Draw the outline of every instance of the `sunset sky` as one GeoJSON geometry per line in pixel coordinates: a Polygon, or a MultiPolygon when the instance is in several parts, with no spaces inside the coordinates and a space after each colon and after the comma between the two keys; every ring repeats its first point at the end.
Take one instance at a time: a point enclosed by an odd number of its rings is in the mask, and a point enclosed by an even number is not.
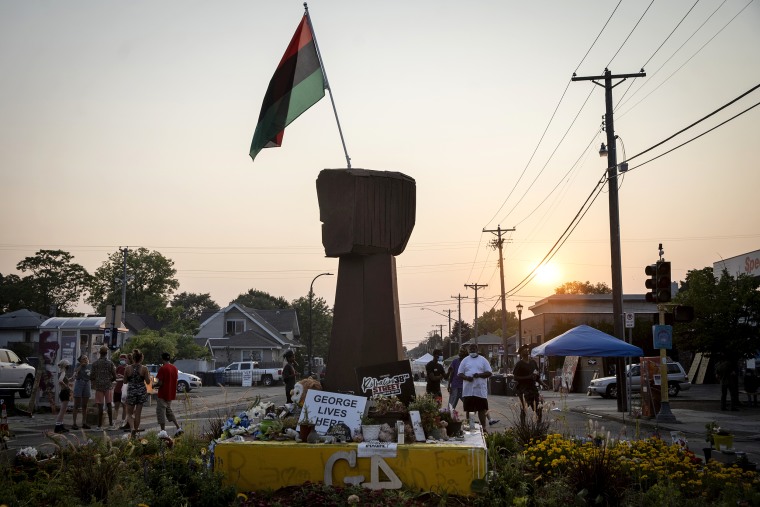
{"type": "MultiPolygon", "coordinates": [[[[647,77],[625,81],[614,89],[618,162],[637,155],[760,84],[760,2],[747,0],[705,1],[543,1],[312,1],[308,6],[353,168],[401,172],[417,180],[417,222],[406,251],[396,258],[403,339],[410,348],[448,321],[435,313],[458,308],[452,296],[463,295],[462,320],[473,321],[475,293],[464,284],[488,284],[478,292],[480,313],[500,304],[498,254],[487,245],[495,236],[482,229],[512,228],[504,251],[508,312],[520,301],[526,308],[569,280],[611,283],[608,197],[606,186],[546,269],[529,284],[512,292],[559,240],[606,170],[606,160],[599,157],[605,91],[588,81],[570,82],[571,76],[636,73],[644,67],[647,77]]],[[[252,287],[291,300],[306,295],[312,278],[322,272],[337,272],[338,260],[324,257],[315,182],[321,169],[347,167],[329,94],[286,129],[282,148],[264,149],[252,164],[248,151],[264,94],[274,71],[303,14],[302,1],[46,1],[0,2],[0,217],[0,274],[14,273],[17,262],[41,249],[64,249],[91,273],[120,247],[146,247],[174,260],[181,291],[207,293],[221,306],[252,287]]],[[[639,166],[760,102],[758,89],[711,118],[629,163],[630,171],[619,179],[623,292],[644,293],[644,266],[657,260],[657,245],[662,242],[676,281],[718,260],[760,249],[758,217],[760,106],[673,152],[639,166]]],[[[319,277],[314,293],[333,305],[337,277],[319,277]]]]}

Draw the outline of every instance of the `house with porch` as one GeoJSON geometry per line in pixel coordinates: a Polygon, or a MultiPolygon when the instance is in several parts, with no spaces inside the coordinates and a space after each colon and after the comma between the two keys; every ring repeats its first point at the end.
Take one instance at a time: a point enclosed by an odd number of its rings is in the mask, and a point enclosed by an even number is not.
{"type": "Polygon", "coordinates": [[[280,367],[283,362],[283,353],[289,349],[298,349],[304,346],[300,342],[300,330],[295,309],[257,310],[234,303],[222,309],[204,314],[201,319],[198,333],[194,337],[196,344],[209,348],[217,367],[225,366],[233,362],[242,361],[258,361],[260,367],[280,367]]]}

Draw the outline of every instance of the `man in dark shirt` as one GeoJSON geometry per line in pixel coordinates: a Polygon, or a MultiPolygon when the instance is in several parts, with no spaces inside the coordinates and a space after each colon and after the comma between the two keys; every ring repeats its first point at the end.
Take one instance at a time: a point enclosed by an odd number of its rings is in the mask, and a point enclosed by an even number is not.
{"type": "Polygon", "coordinates": [[[534,360],[529,356],[530,349],[527,345],[523,345],[519,350],[520,359],[513,370],[514,378],[517,382],[517,394],[521,402],[521,411],[520,415],[521,423],[524,424],[526,415],[526,407],[530,407],[537,415],[537,421],[540,423],[542,419],[541,407],[539,401],[539,395],[536,383],[538,376],[538,366],[534,360]]]}
{"type": "Polygon", "coordinates": [[[286,393],[286,403],[292,403],[291,391],[294,389],[297,375],[295,368],[295,356],[293,350],[288,350],[283,354],[286,361],[283,367],[283,371],[282,375],[286,393]]]}
{"type": "Polygon", "coordinates": [[[427,378],[426,393],[433,394],[440,403],[442,399],[441,384],[441,380],[446,377],[446,373],[444,367],[439,361],[442,354],[441,349],[435,349],[432,353],[433,359],[426,364],[426,376],[427,378]]]}

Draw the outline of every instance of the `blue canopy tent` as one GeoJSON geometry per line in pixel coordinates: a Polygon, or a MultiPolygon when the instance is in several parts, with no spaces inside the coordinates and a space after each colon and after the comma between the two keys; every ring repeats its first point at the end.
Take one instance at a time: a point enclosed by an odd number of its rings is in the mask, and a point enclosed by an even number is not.
{"type": "Polygon", "coordinates": [[[580,325],[534,348],[531,352],[531,356],[572,356],[595,357],[638,357],[644,355],[643,350],[639,347],[627,343],[613,336],[586,325],[580,325]]]}

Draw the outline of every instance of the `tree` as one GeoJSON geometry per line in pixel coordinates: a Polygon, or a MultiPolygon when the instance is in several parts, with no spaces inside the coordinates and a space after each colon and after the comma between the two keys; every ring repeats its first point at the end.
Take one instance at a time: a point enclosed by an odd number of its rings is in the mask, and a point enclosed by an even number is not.
{"type": "MultiPolygon", "coordinates": [[[[312,326],[313,332],[312,355],[315,357],[321,357],[327,359],[328,354],[333,318],[333,312],[324,299],[315,297],[312,301],[312,326]]],[[[296,311],[301,332],[301,343],[308,347],[309,331],[309,298],[307,296],[296,299],[292,302],[292,306],[296,311]]]]}
{"type": "MultiPolygon", "coordinates": [[[[126,310],[135,313],[144,313],[157,318],[162,310],[166,308],[172,294],[179,286],[179,282],[175,279],[176,271],[173,267],[173,261],[154,251],[142,247],[127,253],[127,275],[126,310]]],[[[108,259],[96,270],[90,286],[90,296],[85,300],[100,313],[104,313],[106,304],[120,304],[122,299],[123,259],[122,251],[117,251],[110,255],[108,259]]]]}
{"type": "Polygon", "coordinates": [[[247,293],[241,294],[231,302],[234,303],[240,304],[246,307],[259,310],[266,310],[287,309],[291,307],[287,300],[281,297],[275,297],[265,292],[253,289],[249,289],[247,293]]]}
{"type": "Polygon", "coordinates": [[[714,275],[713,268],[707,267],[698,270],[692,270],[688,272],[680,290],[673,300],[674,303],[692,306],[694,310],[694,321],[689,323],[676,323],[674,327],[674,341],[682,348],[696,352],[704,353],[718,359],[727,357],[733,359],[754,357],[760,347],[760,279],[743,274],[733,277],[724,269],[719,279],[714,275]]]}
{"type": "Polygon", "coordinates": [[[76,305],[89,284],[90,276],[86,269],[77,263],[72,262],[74,257],[70,253],[60,250],[38,250],[34,256],[25,258],[17,264],[16,268],[22,272],[31,271],[31,275],[19,280],[14,280],[18,295],[23,297],[25,307],[44,315],[49,315],[57,312],[65,315],[74,313],[76,305]]]}
{"type": "MultiPolygon", "coordinates": [[[[492,308],[492,309],[482,314],[478,319],[478,330],[480,334],[493,334],[497,336],[502,336],[502,324],[501,319],[502,313],[501,309],[492,308]]],[[[507,334],[511,336],[513,334],[517,332],[518,323],[518,319],[515,312],[507,312],[507,334]]]]}
{"type": "Polygon", "coordinates": [[[14,274],[4,275],[0,274],[0,313],[5,313],[14,311],[25,308],[29,308],[32,304],[34,298],[33,293],[28,284],[23,281],[19,276],[14,274]]]}
{"type": "Polygon", "coordinates": [[[612,290],[606,283],[600,282],[594,285],[588,281],[584,282],[574,281],[564,283],[562,286],[555,288],[555,294],[611,294],[612,290]]]}
{"type": "Polygon", "coordinates": [[[461,327],[461,342],[458,344],[464,343],[470,340],[472,332],[472,327],[469,323],[462,321],[455,321],[452,330],[451,335],[454,340],[457,341],[459,340],[459,331],[461,327]]]}
{"type": "Polygon", "coordinates": [[[136,348],[140,350],[144,356],[143,364],[159,364],[161,361],[161,352],[167,352],[173,357],[177,355],[177,340],[178,336],[174,333],[168,333],[164,334],[158,331],[145,329],[136,335],[130,338],[125,344],[126,351],[130,352],[136,348]]]}
{"type": "Polygon", "coordinates": [[[171,307],[165,309],[160,315],[160,320],[165,323],[166,330],[181,333],[196,334],[200,323],[200,319],[204,312],[211,311],[218,311],[220,308],[218,304],[212,300],[209,293],[200,294],[183,292],[175,295],[171,303],[171,307]]]}

